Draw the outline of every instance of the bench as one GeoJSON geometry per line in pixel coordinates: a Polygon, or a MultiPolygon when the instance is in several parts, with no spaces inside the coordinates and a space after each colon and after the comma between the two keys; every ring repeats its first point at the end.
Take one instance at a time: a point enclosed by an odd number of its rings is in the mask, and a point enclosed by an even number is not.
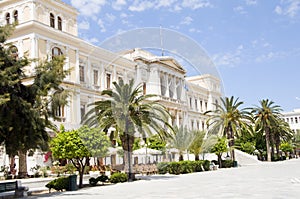
{"type": "Polygon", "coordinates": [[[22,186],[21,185],[21,181],[8,181],[4,182],[0,182],[0,197],[3,198],[12,194],[14,194],[15,197],[27,197],[27,193],[29,189],[28,187],[22,186]]]}
{"type": "Polygon", "coordinates": [[[218,170],[219,166],[220,165],[216,165],[212,162],[211,164],[210,162],[210,170],[218,170]]]}

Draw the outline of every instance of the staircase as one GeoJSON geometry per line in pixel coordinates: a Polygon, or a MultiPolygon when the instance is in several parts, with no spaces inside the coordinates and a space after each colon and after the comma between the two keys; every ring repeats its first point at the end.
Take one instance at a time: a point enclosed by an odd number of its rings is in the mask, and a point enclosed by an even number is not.
{"type": "Polygon", "coordinates": [[[235,152],[235,158],[238,163],[239,166],[254,165],[259,164],[262,162],[257,159],[257,156],[251,155],[236,149],[234,150],[235,152]]]}

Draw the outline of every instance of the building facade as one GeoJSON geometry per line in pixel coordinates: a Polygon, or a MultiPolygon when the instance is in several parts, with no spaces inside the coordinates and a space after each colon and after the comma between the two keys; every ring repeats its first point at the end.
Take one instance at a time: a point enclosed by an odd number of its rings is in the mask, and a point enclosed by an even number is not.
{"type": "Polygon", "coordinates": [[[284,112],[283,114],[283,118],[289,125],[291,129],[295,132],[300,132],[300,109],[296,109],[290,112],[284,112]]]}
{"type": "MultiPolygon", "coordinates": [[[[78,13],[76,9],[69,5],[59,0],[2,0],[0,3],[0,25],[10,24],[17,22],[16,28],[9,40],[14,46],[19,57],[26,56],[33,59],[51,59],[54,55],[65,55],[65,69],[70,69],[71,73],[65,79],[63,84],[64,88],[72,91],[68,101],[68,105],[60,108],[56,113],[60,120],[54,121],[57,125],[63,124],[66,129],[75,129],[79,127],[82,117],[87,111],[87,105],[93,102],[104,99],[100,94],[103,89],[112,89],[112,82],[117,81],[121,78],[126,82],[134,78],[136,84],[143,84],[144,93],[149,94],[156,94],[159,101],[168,108],[172,116],[172,125],[185,125],[190,129],[195,129],[206,130],[206,116],[202,115],[205,111],[214,109],[214,104],[218,102],[221,95],[221,87],[219,79],[211,75],[207,74],[191,77],[186,77],[186,70],[174,58],[165,56],[157,56],[141,49],[133,49],[120,53],[114,53],[89,43],[83,40],[78,37],[77,18],[78,13]]],[[[34,74],[33,67],[39,63],[34,62],[24,71],[30,75],[34,74]]]]}

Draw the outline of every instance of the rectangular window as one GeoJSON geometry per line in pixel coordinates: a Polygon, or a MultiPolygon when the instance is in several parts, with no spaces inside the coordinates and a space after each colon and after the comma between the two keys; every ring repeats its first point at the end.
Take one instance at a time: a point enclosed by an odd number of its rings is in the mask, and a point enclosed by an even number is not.
{"type": "Polygon", "coordinates": [[[195,106],[196,112],[198,109],[198,103],[196,98],[195,100],[195,106]]]}
{"type": "Polygon", "coordinates": [[[84,71],[84,66],[83,65],[79,65],[79,72],[80,78],[80,82],[84,82],[85,81],[84,74],[85,76],[84,71]]]}
{"type": "Polygon", "coordinates": [[[202,100],[200,100],[200,109],[202,112],[202,100]]]}
{"type": "Polygon", "coordinates": [[[99,78],[98,74],[98,70],[93,70],[94,84],[95,85],[97,86],[98,84],[98,78],[99,78]]]}
{"type": "Polygon", "coordinates": [[[111,74],[107,73],[106,76],[106,88],[109,89],[111,88],[111,74]]]}
{"type": "Polygon", "coordinates": [[[192,98],[189,98],[189,103],[190,101],[189,105],[190,103],[190,108],[192,108],[192,98]]]}
{"type": "Polygon", "coordinates": [[[64,112],[65,113],[63,104],[62,106],[60,106],[55,110],[55,114],[54,112],[57,121],[64,122],[65,120],[65,116],[64,112]]]}

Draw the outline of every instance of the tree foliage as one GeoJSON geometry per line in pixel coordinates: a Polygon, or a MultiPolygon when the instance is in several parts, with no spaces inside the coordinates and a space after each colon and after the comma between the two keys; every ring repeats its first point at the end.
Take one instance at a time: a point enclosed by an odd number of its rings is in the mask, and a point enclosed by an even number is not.
{"type": "Polygon", "coordinates": [[[156,101],[149,99],[156,95],[143,95],[142,90],[142,85],[134,86],[134,81],[131,79],[129,83],[125,83],[121,79],[119,83],[113,82],[114,88],[113,90],[106,90],[102,91],[102,95],[107,97],[108,100],[98,101],[90,105],[91,109],[87,113],[83,119],[83,123],[89,126],[98,126],[105,131],[112,127],[115,128],[115,136],[120,138],[124,152],[125,170],[128,174],[130,180],[133,180],[131,161],[131,153],[133,148],[134,140],[138,137],[145,138],[157,133],[162,139],[169,137],[169,129],[172,127],[167,123],[170,116],[165,107],[156,101]]]}
{"type": "Polygon", "coordinates": [[[65,131],[63,125],[60,130],[57,134],[51,141],[50,145],[53,156],[58,159],[67,159],[71,161],[78,171],[80,176],[79,187],[82,187],[82,183],[83,179],[84,169],[88,164],[89,157],[94,156],[102,156],[107,153],[110,142],[108,138],[104,133],[99,131],[99,129],[91,129],[86,126],[83,126],[76,130],[65,131]]]}
{"type": "Polygon", "coordinates": [[[204,139],[205,133],[206,132],[202,131],[196,130],[198,131],[194,131],[190,132],[192,133],[194,138],[193,139],[191,145],[190,144],[189,149],[195,156],[195,160],[199,160],[199,154],[204,151],[204,139]]]}
{"type": "Polygon", "coordinates": [[[260,106],[255,106],[257,107],[252,108],[252,113],[254,118],[255,124],[255,128],[262,132],[265,139],[267,154],[267,160],[271,162],[271,144],[274,134],[272,134],[272,128],[277,125],[280,121],[279,120],[281,117],[281,113],[279,113],[283,110],[279,106],[274,104],[274,102],[267,99],[265,99],[260,101],[260,106]]]}
{"type": "Polygon", "coordinates": [[[192,143],[194,138],[194,134],[191,133],[186,127],[182,126],[178,127],[179,126],[176,126],[172,129],[174,129],[174,133],[170,140],[170,146],[179,150],[179,161],[182,161],[183,159],[183,152],[188,149],[192,143]]]}
{"type": "Polygon", "coordinates": [[[227,141],[226,137],[220,137],[215,145],[211,148],[211,152],[216,154],[218,156],[218,160],[220,168],[222,167],[222,160],[221,158],[223,153],[228,151],[227,146],[227,141]]]}
{"type": "MultiPolygon", "coordinates": [[[[13,47],[11,43],[6,43],[7,39],[12,33],[14,29],[9,26],[0,27],[0,119],[0,141],[5,144],[7,153],[12,156],[18,153],[22,158],[28,149],[46,146],[49,138],[46,128],[55,128],[49,119],[53,116],[53,112],[49,107],[53,107],[52,101],[55,94],[49,95],[51,93],[56,93],[57,90],[61,93],[65,93],[64,89],[60,86],[69,71],[63,70],[64,62],[64,57],[56,57],[49,61],[44,61],[30,60],[26,57],[18,57],[16,52],[12,52],[13,47]],[[26,67],[33,67],[29,70],[34,72],[34,74],[28,74],[24,72],[26,67]]],[[[20,177],[26,176],[27,171],[26,162],[20,161],[20,169],[19,171],[20,177]]],[[[26,161],[25,158],[19,159],[26,161]]]]}
{"type": "Polygon", "coordinates": [[[221,99],[221,104],[216,104],[216,110],[204,113],[209,115],[208,123],[210,127],[209,131],[214,134],[218,134],[220,136],[226,136],[228,140],[229,146],[231,149],[231,156],[232,160],[235,160],[234,152],[233,148],[234,144],[234,141],[237,136],[241,134],[241,130],[249,125],[249,121],[251,122],[252,119],[250,113],[245,109],[241,109],[240,106],[244,103],[241,101],[239,101],[239,98],[234,99],[233,95],[230,98],[226,97],[221,99]]]}

